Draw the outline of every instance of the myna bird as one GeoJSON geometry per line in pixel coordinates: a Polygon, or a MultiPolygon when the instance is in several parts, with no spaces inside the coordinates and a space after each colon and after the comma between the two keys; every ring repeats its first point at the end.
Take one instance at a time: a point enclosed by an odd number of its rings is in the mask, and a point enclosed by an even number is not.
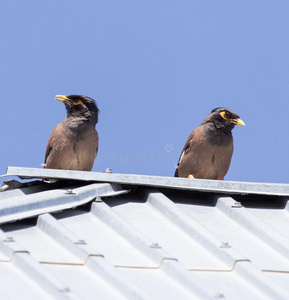
{"type": "Polygon", "coordinates": [[[49,138],[46,150],[44,168],[74,170],[91,171],[98,149],[98,134],[95,127],[98,121],[98,114],[99,110],[94,100],[91,98],[81,95],[72,95],[68,96],[60,95],[56,95],[55,99],[64,103],[67,111],[67,118],[57,125],[52,132],[49,138]]]}
{"type": "Polygon", "coordinates": [[[204,120],[199,127],[194,130],[189,136],[180,156],[175,173],[175,177],[177,177],[211,179],[223,180],[229,168],[233,151],[233,137],[231,132],[235,125],[245,125],[245,124],[236,113],[226,108],[220,107],[212,110],[212,111],[204,120]]]}

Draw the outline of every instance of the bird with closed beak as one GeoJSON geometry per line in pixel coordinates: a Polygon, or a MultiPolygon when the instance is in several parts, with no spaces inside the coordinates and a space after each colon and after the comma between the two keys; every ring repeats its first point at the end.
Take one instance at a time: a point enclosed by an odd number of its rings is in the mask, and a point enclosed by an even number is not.
{"type": "Polygon", "coordinates": [[[236,113],[229,109],[220,107],[212,110],[212,111],[204,120],[189,136],[180,156],[175,173],[175,177],[195,178],[208,179],[223,180],[230,166],[233,150],[233,142],[232,129],[237,125],[245,125],[245,124],[236,113]]]}
{"type": "Polygon", "coordinates": [[[86,171],[91,171],[98,151],[98,145],[99,139],[95,126],[98,122],[98,116],[99,110],[94,100],[89,97],[81,95],[71,95],[67,96],[63,95],[56,95],[54,99],[64,103],[67,113],[67,117],[54,128],[49,138],[46,150],[44,168],[51,169],[60,169],[86,171]]]}

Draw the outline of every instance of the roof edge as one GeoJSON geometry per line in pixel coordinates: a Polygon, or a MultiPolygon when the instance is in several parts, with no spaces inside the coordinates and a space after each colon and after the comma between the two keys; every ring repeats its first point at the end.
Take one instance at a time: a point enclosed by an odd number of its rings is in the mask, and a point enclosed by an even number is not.
{"type": "Polygon", "coordinates": [[[89,181],[111,183],[116,183],[124,185],[142,186],[146,186],[158,188],[164,188],[184,190],[205,192],[209,192],[229,194],[254,195],[266,195],[288,197],[289,195],[289,184],[262,183],[250,182],[226,181],[218,180],[193,179],[170,177],[157,176],[126,174],[109,173],[95,172],[48,169],[37,168],[16,167],[8,166],[5,174],[0,177],[17,176],[24,179],[36,178],[40,178],[44,179],[51,178],[63,180],[70,180],[89,181]]]}

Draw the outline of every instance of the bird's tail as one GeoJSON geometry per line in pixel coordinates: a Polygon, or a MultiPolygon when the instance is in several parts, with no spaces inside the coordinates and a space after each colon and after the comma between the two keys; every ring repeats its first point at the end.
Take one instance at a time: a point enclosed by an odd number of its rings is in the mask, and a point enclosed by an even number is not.
{"type": "Polygon", "coordinates": [[[178,170],[178,168],[176,168],[175,172],[174,177],[179,177],[178,170]]]}

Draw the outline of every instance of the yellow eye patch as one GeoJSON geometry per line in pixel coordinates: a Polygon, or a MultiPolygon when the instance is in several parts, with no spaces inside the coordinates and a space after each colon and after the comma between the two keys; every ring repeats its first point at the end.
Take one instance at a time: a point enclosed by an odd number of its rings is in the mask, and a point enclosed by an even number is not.
{"type": "Polygon", "coordinates": [[[221,117],[226,120],[229,119],[225,111],[221,112],[220,113],[221,117]]]}
{"type": "Polygon", "coordinates": [[[230,122],[236,125],[240,125],[245,126],[245,123],[239,118],[234,119],[230,118],[229,118],[228,114],[224,111],[222,112],[220,112],[221,117],[226,120],[230,120],[230,122]]]}
{"type": "Polygon", "coordinates": [[[83,102],[80,100],[76,101],[73,101],[73,105],[83,105],[83,102]]]}

